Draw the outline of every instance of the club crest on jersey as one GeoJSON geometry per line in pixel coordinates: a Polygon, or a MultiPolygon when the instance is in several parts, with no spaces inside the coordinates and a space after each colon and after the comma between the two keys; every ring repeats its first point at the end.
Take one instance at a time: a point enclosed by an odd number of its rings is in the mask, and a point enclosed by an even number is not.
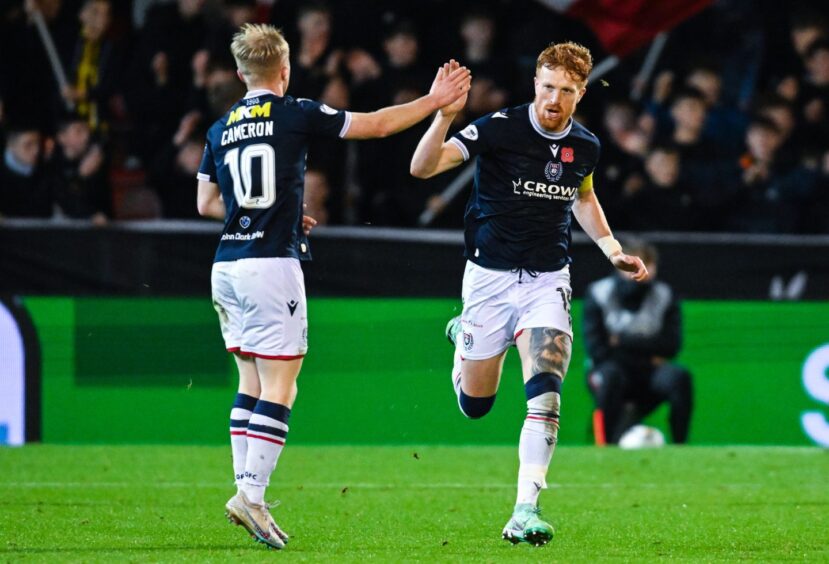
{"type": "Polygon", "coordinates": [[[474,345],[474,341],[473,337],[471,333],[463,332],[463,342],[464,350],[468,352],[472,349],[474,345]]]}
{"type": "Polygon", "coordinates": [[[552,182],[556,182],[560,180],[563,174],[563,164],[555,162],[549,161],[545,168],[545,176],[548,180],[552,182]]]}
{"type": "Polygon", "coordinates": [[[476,141],[478,138],[478,132],[477,127],[473,124],[471,124],[461,131],[461,135],[466,138],[472,141],[476,141]]]}
{"type": "Polygon", "coordinates": [[[572,147],[562,147],[562,152],[561,161],[564,162],[570,163],[574,162],[574,151],[572,147]]]}
{"type": "Polygon", "coordinates": [[[242,216],[239,221],[241,227],[246,229],[250,226],[251,222],[250,218],[247,216],[242,216]]]}

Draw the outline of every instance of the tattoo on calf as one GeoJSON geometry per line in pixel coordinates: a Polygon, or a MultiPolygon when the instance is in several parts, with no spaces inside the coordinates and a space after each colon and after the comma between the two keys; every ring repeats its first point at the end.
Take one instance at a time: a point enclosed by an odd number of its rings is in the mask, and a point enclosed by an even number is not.
{"type": "Polygon", "coordinates": [[[571,356],[572,340],[568,334],[556,329],[548,328],[532,328],[530,332],[530,351],[533,361],[533,374],[544,372],[555,374],[563,380],[568,368],[571,356]]]}

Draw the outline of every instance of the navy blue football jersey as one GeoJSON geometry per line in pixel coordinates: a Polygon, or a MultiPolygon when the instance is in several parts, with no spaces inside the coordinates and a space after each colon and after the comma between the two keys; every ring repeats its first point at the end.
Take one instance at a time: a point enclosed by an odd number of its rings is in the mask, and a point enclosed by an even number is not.
{"type": "Polygon", "coordinates": [[[214,262],[231,261],[244,258],[284,257],[310,259],[310,247],[302,229],[304,178],[309,137],[316,135],[344,137],[352,120],[349,112],[336,110],[315,101],[278,96],[266,89],[250,92],[209,128],[198,179],[218,184],[226,207],[225,224],[214,262]]]}
{"type": "Polygon", "coordinates": [[[485,116],[473,122],[449,139],[462,152],[464,161],[478,155],[473,188],[465,212],[465,255],[471,261],[486,268],[499,269],[523,268],[535,271],[555,271],[572,262],[567,252],[570,244],[571,208],[580,191],[592,190],[592,175],[599,158],[600,144],[596,136],[574,120],[560,133],[547,132],[538,122],[532,104],[524,104],[485,116]]]}

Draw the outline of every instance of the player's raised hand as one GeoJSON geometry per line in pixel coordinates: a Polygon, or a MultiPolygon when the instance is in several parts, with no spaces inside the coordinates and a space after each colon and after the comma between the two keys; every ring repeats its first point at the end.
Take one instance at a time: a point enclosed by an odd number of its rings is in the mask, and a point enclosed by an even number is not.
{"type": "Polygon", "coordinates": [[[450,104],[465,96],[468,92],[471,84],[471,73],[466,67],[460,66],[454,59],[439,68],[435,78],[430,89],[429,95],[435,100],[437,107],[441,108],[450,104]]]}
{"type": "MultiPolygon", "coordinates": [[[[440,113],[444,116],[449,117],[453,117],[463,109],[467,101],[469,92],[469,88],[464,90],[462,95],[453,102],[440,108],[440,113]]],[[[452,71],[460,66],[456,61],[452,60],[448,65],[448,71],[452,71]]],[[[470,88],[471,86],[471,75],[470,77],[470,88]]]]}
{"type": "Polygon", "coordinates": [[[622,253],[617,253],[609,258],[615,268],[627,274],[628,277],[635,281],[640,282],[647,280],[649,277],[649,273],[643,262],[639,257],[622,253]]]}

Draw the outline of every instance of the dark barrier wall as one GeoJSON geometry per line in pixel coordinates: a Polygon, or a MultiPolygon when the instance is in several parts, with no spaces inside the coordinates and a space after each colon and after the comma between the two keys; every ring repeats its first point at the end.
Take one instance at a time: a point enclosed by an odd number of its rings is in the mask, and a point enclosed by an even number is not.
{"type": "MultiPolygon", "coordinates": [[[[219,225],[205,222],[155,223],[129,223],[97,229],[82,226],[19,222],[6,222],[0,229],[0,294],[183,296],[208,295],[211,263],[219,233],[219,225]]],[[[661,251],[660,277],[672,283],[682,297],[694,299],[766,299],[770,297],[819,300],[829,298],[829,236],[737,236],[690,234],[658,234],[651,237],[661,251]]],[[[310,296],[459,296],[464,263],[461,232],[359,228],[319,228],[312,236],[313,261],[304,265],[308,291],[310,296]]],[[[580,297],[588,283],[607,274],[610,266],[595,246],[581,234],[574,236],[572,277],[574,294],[580,297]]]]}
{"type": "MultiPolygon", "coordinates": [[[[224,353],[216,317],[208,298],[135,299],[38,297],[25,299],[43,350],[43,441],[53,443],[225,443],[236,378],[231,357],[224,353]]],[[[309,301],[309,350],[299,382],[300,394],[291,416],[291,444],[328,443],[379,444],[515,444],[527,410],[516,352],[510,350],[495,407],[487,417],[473,422],[460,415],[450,382],[452,351],[442,333],[447,318],[458,312],[458,299],[317,299],[309,301]]],[[[697,301],[685,303],[685,346],[680,360],[694,372],[696,409],[692,423],[692,444],[734,444],[829,445],[829,304],[697,301]]],[[[592,404],[584,382],[584,350],[581,335],[581,301],[573,303],[575,342],[570,370],[562,391],[561,445],[589,443],[592,404]]],[[[650,421],[665,429],[665,409],[658,411],[650,421]]]]}

